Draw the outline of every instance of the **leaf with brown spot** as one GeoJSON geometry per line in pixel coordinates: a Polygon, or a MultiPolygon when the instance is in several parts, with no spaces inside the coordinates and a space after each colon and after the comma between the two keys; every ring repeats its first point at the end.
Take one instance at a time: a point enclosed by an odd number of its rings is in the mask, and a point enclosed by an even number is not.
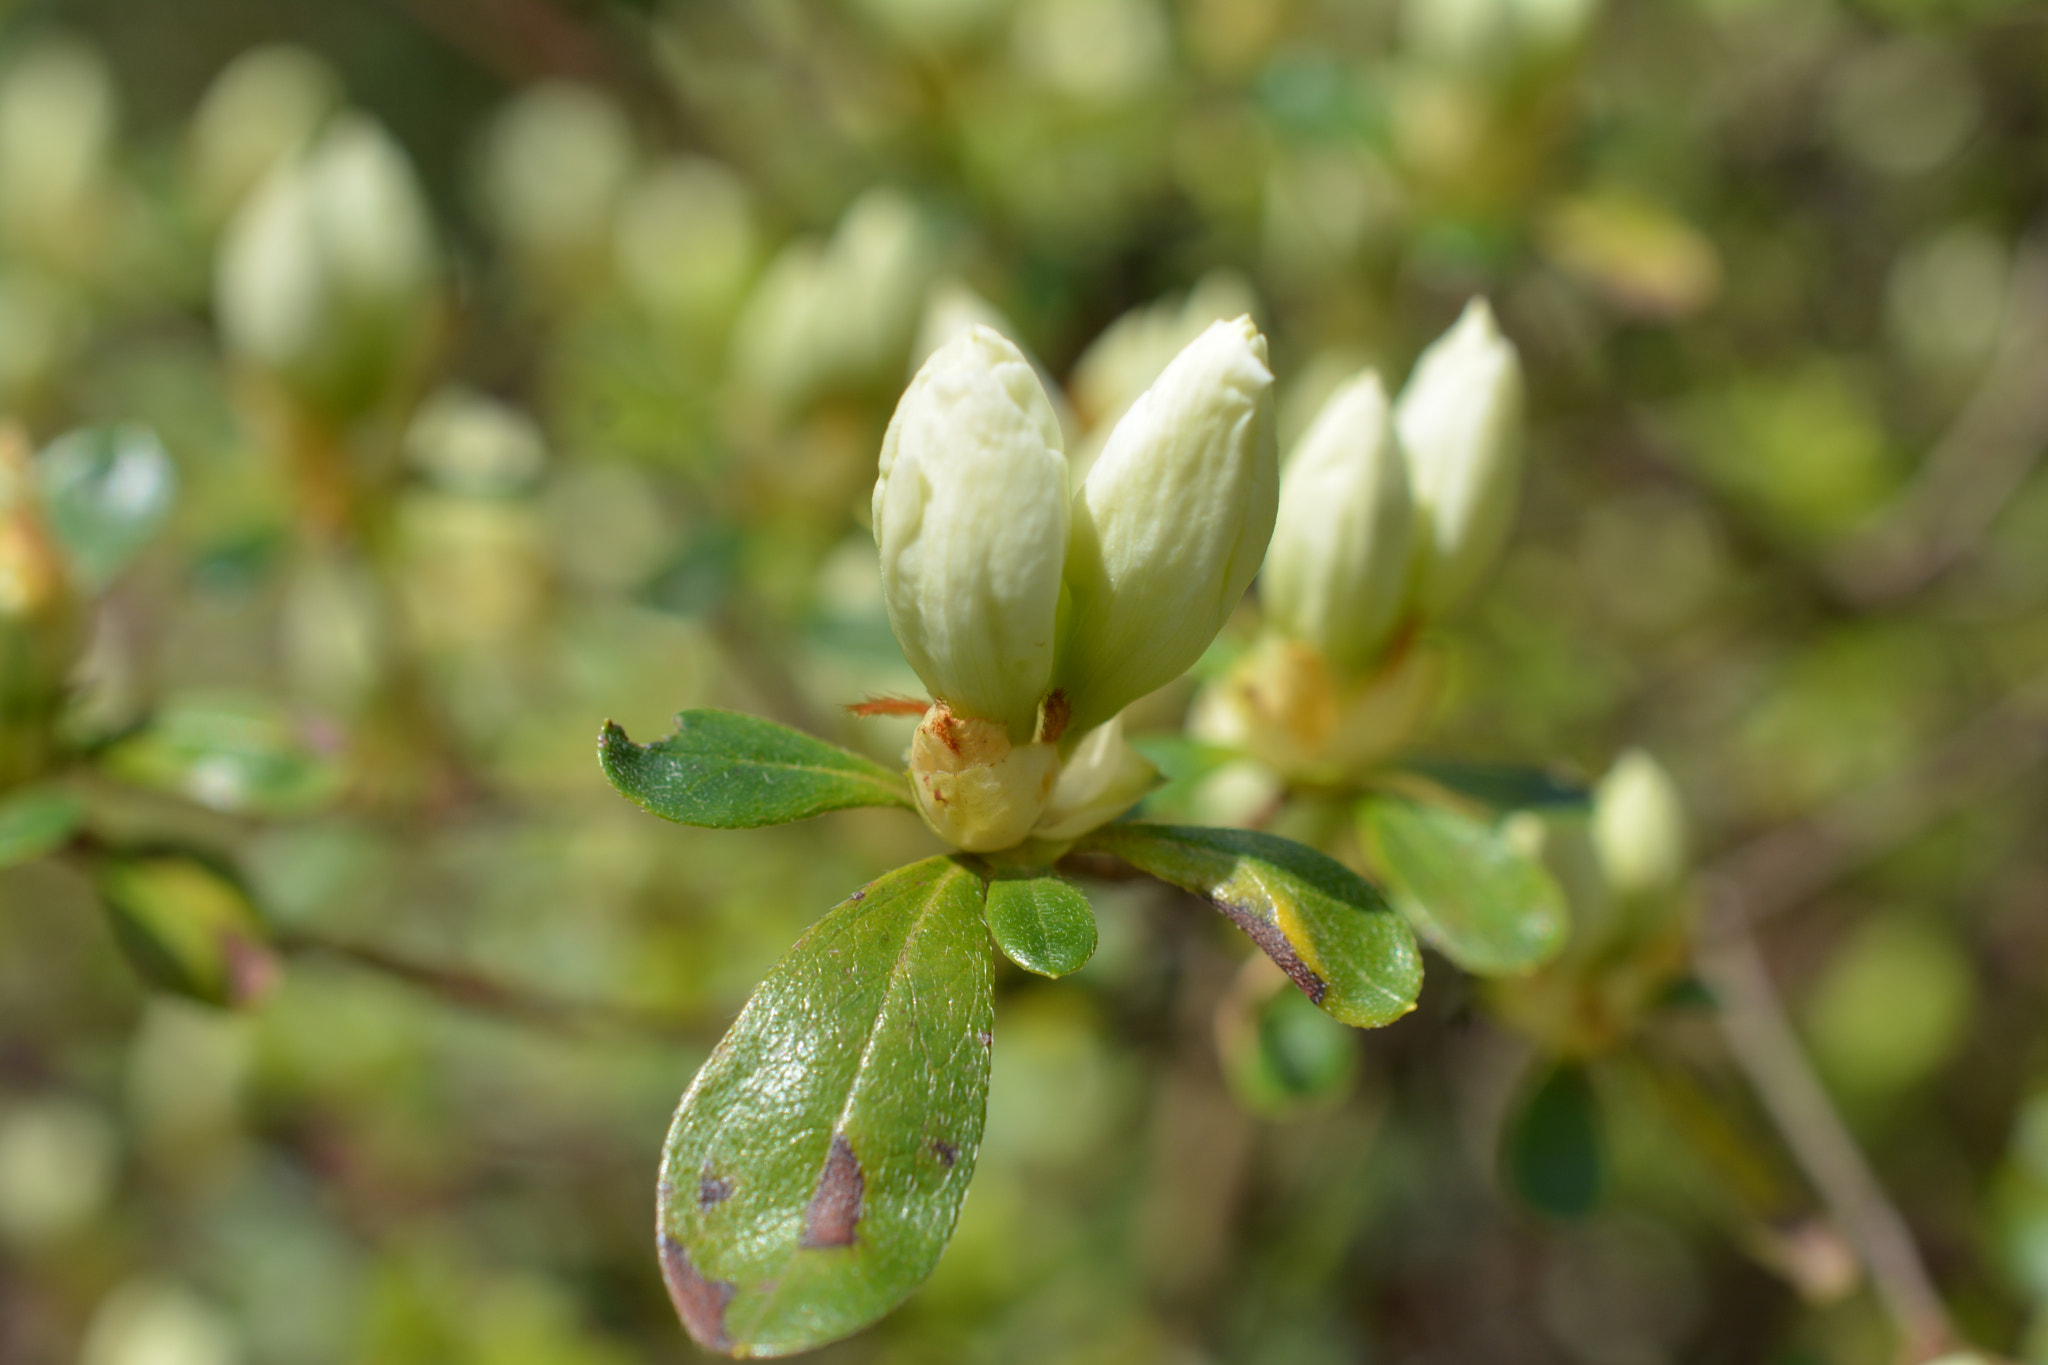
{"type": "Polygon", "coordinates": [[[665,1147],[659,1215],[668,1281],[682,1321],[701,1345],[739,1357],[777,1356],[813,1348],[862,1328],[894,1308],[929,1274],[949,1237],[973,1169],[985,1111],[992,1018],[992,961],[982,921],[982,879],[953,858],[933,858],[887,874],[828,913],[771,972],[685,1094],[665,1147]]]}
{"type": "Polygon", "coordinates": [[[1370,884],[1335,860],[1293,841],[1254,831],[1131,823],[1106,826],[1083,839],[1077,848],[1112,854],[1151,875],[1207,899],[1251,937],[1310,999],[1338,1021],[1363,1028],[1389,1024],[1413,1009],[1422,983],[1422,962],[1411,930],[1370,884]]]}

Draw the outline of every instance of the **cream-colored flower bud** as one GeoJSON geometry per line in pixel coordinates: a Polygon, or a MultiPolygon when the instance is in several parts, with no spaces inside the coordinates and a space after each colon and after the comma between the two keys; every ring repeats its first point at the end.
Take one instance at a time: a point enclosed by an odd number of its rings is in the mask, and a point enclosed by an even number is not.
{"type": "Polygon", "coordinates": [[[1443,657],[1425,644],[1413,644],[1375,670],[1351,680],[1338,680],[1314,645],[1279,637],[1269,637],[1239,659],[1224,678],[1203,690],[1191,718],[1193,732],[1201,739],[1248,754],[1275,772],[1298,781],[1329,783],[1352,780],[1388,758],[1419,731],[1443,690],[1443,657]]]}
{"type": "Polygon", "coordinates": [[[890,623],[910,664],[934,695],[957,714],[1001,722],[1018,741],[1031,737],[1040,702],[1051,688],[1068,529],[1066,466],[1057,419],[1029,362],[1016,347],[988,327],[975,326],[934,353],[904,393],[885,436],[871,508],[890,623]]]}
{"type": "Polygon", "coordinates": [[[1375,664],[1405,610],[1416,518],[1405,463],[1391,427],[1388,402],[1377,372],[1367,371],[1338,390],[1328,401],[1284,467],[1273,539],[1261,577],[1261,601],[1271,622],[1284,634],[1316,646],[1340,679],[1354,677],[1375,664]]]}
{"type": "Polygon", "coordinates": [[[1517,351],[1500,332],[1485,300],[1473,299],[1455,325],[1423,352],[1397,404],[1394,423],[1408,460],[1411,490],[1420,510],[1424,541],[1417,559],[1416,602],[1426,615],[1439,619],[1461,605],[1492,567],[1506,539],[1519,491],[1524,383],[1517,351]]]}
{"type": "Polygon", "coordinates": [[[1272,384],[1264,340],[1248,317],[1213,325],[1182,352],[1121,420],[1074,498],[1066,578],[1073,605],[1058,675],[1080,730],[1100,724],[1132,701],[1174,679],[1196,662],[1242,597],[1266,552],[1278,499],[1272,384]]]}
{"type": "Polygon", "coordinates": [[[312,140],[322,122],[342,103],[340,79],[322,58],[307,50],[287,43],[252,48],[230,62],[210,83],[187,129],[186,158],[194,198],[210,224],[224,220],[269,172],[312,140]]]}
{"type": "Polygon", "coordinates": [[[117,229],[118,200],[111,196],[112,155],[119,114],[118,89],[104,59],[94,48],[73,39],[51,37],[25,43],[9,53],[0,74],[0,243],[20,258],[69,274],[93,274],[105,269],[104,256],[117,229]]]}
{"type": "Polygon", "coordinates": [[[544,289],[565,292],[589,287],[607,269],[616,207],[632,173],[638,155],[630,122],[619,104],[601,88],[556,79],[525,88],[494,117],[482,147],[479,171],[481,195],[492,226],[544,289]]]}
{"type": "Polygon", "coordinates": [[[972,852],[994,852],[1022,843],[1047,810],[1060,770],[1056,746],[1050,743],[1013,744],[1003,724],[954,714],[943,700],[931,707],[913,735],[910,758],[911,785],[920,810],[932,830],[953,846],[972,852]]]}
{"type": "Polygon", "coordinates": [[[364,116],[337,117],[305,155],[276,169],[241,207],[223,237],[216,281],[216,315],[229,349],[243,362],[268,373],[303,403],[340,417],[374,406],[419,358],[434,320],[439,262],[432,221],[409,160],[388,134],[364,116]]]}
{"type": "Polygon", "coordinates": [[[1657,760],[1644,750],[1634,748],[1621,755],[1596,787],[1592,833],[1609,886],[1620,898],[1652,898],[1677,889],[1690,869],[1684,802],[1671,776],[1657,760]]]}
{"type": "Polygon", "coordinates": [[[1073,749],[1060,771],[1047,808],[1032,834],[1043,840],[1072,840],[1125,813],[1157,783],[1161,774],[1125,739],[1121,719],[1112,719],[1087,734],[1073,749]]]}

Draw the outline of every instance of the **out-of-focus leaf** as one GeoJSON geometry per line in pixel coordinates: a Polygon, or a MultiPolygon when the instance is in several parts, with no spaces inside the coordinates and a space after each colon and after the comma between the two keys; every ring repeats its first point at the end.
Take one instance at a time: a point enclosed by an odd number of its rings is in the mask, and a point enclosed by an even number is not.
{"type": "Polygon", "coordinates": [[[982,881],[954,859],[934,857],[887,874],[827,914],[769,974],[685,1094],[666,1143],[660,1187],[659,1224],[665,1277],[682,1321],[700,1345],[736,1356],[775,1356],[812,1348],[860,1329],[897,1305],[930,1273],[953,1228],[974,1164],[985,1113],[993,1009],[991,959],[982,922],[982,881]]]}
{"type": "Polygon", "coordinates": [[[1207,899],[1248,934],[1310,999],[1339,1021],[1363,1028],[1387,1024],[1412,1010],[1421,986],[1423,965],[1411,931],[1371,885],[1329,857],[1294,842],[1253,831],[1124,823],[1108,826],[1086,837],[1080,846],[1113,855],[1162,880],[1207,899]]]}
{"type": "Polygon", "coordinates": [[[0,799],[0,869],[43,856],[62,846],[84,821],[85,804],[71,793],[48,788],[31,788],[12,793],[0,799]]]}
{"type": "Polygon", "coordinates": [[[1556,880],[1537,858],[1517,847],[1499,827],[1483,823],[1450,808],[1381,797],[1368,803],[1363,810],[1363,830],[1374,860],[1387,879],[1393,902],[1423,936],[1464,969],[1483,975],[1518,975],[1538,967],[1563,947],[1569,931],[1569,909],[1556,880]]]}
{"type": "Polygon", "coordinates": [[[993,942],[1017,965],[1042,976],[1061,977],[1079,969],[1092,956],[1098,939],[1092,906],[1083,892],[1056,874],[1044,873],[1000,873],[989,882],[985,914],[993,942]]]}
{"type": "Polygon", "coordinates": [[[738,575],[745,540],[734,527],[715,524],[690,537],[679,553],[662,567],[644,588],[642,596],[651,606],[681,615],[695,615],[712,611],[725,602],[738,575]]]}
{"type": "Polygon", "coordinates": [[[618,725],[607,722],[600,736],[599,755],[605,774],[619,792],[651,812],[680,823],[713,828],[745,828],[796,821],[834,810],[862,806],[914,806],[905,777],[859,755],[766,719],[709,709],[680,712],[673,735],[650,745],[635,745],[618,725]]]}
{"type": "Polygon", "coordinates": [[[174,699],[152,717],[146,728],[108,748],[101,760],[110,774],[140,786],[177,794],[214,809],[232,813],[279,817],[307,815],[328,806],[342,789],[343,775],[338,763],[317,749],[300,726],[280,704],[261,697],[195,695],[174,699]]]}
{"type": "Polygon", "coordinates": [[[1219,1007],[1218,1042],[1226,1077],[1240,1101],[1258,1113],[1279,1117],[1333,1103],[1349,1091],[1359,1066],[1357,1035],[1315,1007],[1298,991],[1280,989],[1235,993],[1219,1007]]]}
{"type": "Polygon", "coordinates": [[[1570,1064],[1558,1064],[1527,1094],[1503,1133],[1503,1169],[1514,1192],[1536,1211],[1561,1219],[1577,1219],[1593,1211],[1599,1200],[1604,1177],[1604,1157],[1596,1095],[1583,1068],[1570,1064]]]}
{"type": "Polygon", "coordinates": [[[176,494],[176,473],[170,457],[154,433],[146,427],[128,424],[76,430],[56,439],[38,456],[39,479],[51,526],[81,580],[89,589],[103,588],[150,539],[172,507],[176,494]]]}
{"type": "Polygon", "coordinates": [[[213,1004],[239,1005],[260,995],[275,975],[275,959],[267,947],[267,929],[247,892],[234,877],[205,858],[179,849],[108,855],[96,869],[97,884],[120,945],[142,976],[154,985],[213,1004]]]}
{"type": "Polygon", "coordinates": [[[1523,809],[1590,810],[1593,792],[1587,787],[1564,779],[1542,769],[1520,765],[1432,759],[1406,759],[1399,766],[1453,792],[1500,811],[1523,809]]]}

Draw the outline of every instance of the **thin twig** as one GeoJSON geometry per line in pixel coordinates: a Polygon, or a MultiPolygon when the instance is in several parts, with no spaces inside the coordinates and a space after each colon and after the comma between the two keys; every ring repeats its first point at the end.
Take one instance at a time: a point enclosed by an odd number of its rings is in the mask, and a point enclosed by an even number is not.
{"type": "Polygon", "coordinates": [[[665,1041],[703,1041],[710,1031],[702,1023],[609,1003],[565,1000],[537,993],[463,969],[430,963],[367,944],[298,931],[280,935],[275,946],[288,955],[321,956],[336,959],[425,991],[448,1004],[526,1024],[579,1034],[628,1033],[665,1041]]]}
{"type": "Polygon", "coordinates": [[[1722,880],[1708,885],[1708,910],[1694,965],[1719,1001],[1718,1022],[1730,1048],[1793,1153],[1862,1259],[1876,1290],[1905,1340],[1909,1361],[1930,1361],[1958,1345],[1953,1325],[1904,1219],[1894,1206],[1806,1058],[1757,947],[1735,884],[1722,880]]]}

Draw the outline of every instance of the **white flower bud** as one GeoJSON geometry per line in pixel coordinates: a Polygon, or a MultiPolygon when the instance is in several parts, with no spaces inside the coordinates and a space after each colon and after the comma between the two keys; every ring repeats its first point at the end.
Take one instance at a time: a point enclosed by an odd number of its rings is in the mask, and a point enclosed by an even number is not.
{"type": "Polygon", "coordinates": [[[1261,601],[1271,622],[1284,634],[1316,646],[1339,677],[1355,676],[1374,664],[1406,607],[1415,520],[1405,463],[1390,425],[1388,401],[1377,373],[1368,371],[1340,388],[1327,402],[1284,468],[1273,540],[1261,577],[1261,601]]]}
{"type": "Polygon", "coordinates": [[[1683,800],[1669,773],[1646,751],[1632,748],[1620,757],[1596,786],[1592,831],[1601,864],[1613,893],[1622,898],[1654,897],[1676,889],[1689,871],[1688,841],[1683,800]]]}
{"type": "Polygon", "coordinates": [[[1046,810],[1032,832],[1035,837],[1048,840],[1072,840],[1116,818],[1137,802],[1159,779],[1158,769],[1126,741],[1120,717],[1102,724],[1085,736],[1074,748],[1059,773],[1046,810]]]}
{"type": "Polygon", "coordinates": [[[938,699],[960,715],[1002,722],[1019,741],[1031,736],[1040,703],[1051,687],[1068,528],[1066,466],[1056,417],[1030,364],[1015,346],[987,327],[976,326],[935,352],[905,391],[884,439],[872,511],[890,623],[912,667],[938,699]]]}
{"type": "Polygon", "coordinates": [[[1349,782],[1388,758],[1419,731],[1443,690],[1444,670],[1442,656],[1422,644],[1411,645],[1376,669],[1351,680],[1335,679],[1321,652],[1310,643],[1269,636],[1259,646],[1243,655],[1224,678],[1203,689],[1191,718],[1191,729],[1198,738],[1245,753],[1286,778],[1316,783],[1349,782]]]}
{"type": "Polygon", "coordinates": [[[1398,402],[1394,422],[1409,463],[1410,485],[1421,514],[1426,539],[1418,558],[1416,601],[1426,615],[1441,618],[1463,602],[1492,566],[1506,538],[1518,494],[1523,400],[1521,367],[1515,347],[1500,334],[1487,302],[1474,298],[1455,325],[1423,352],[1398,402]]]}
{"type": "Polygon", "coordinates": [[[599,279],[607,262],[615,208],[638,160],[631,123],[616,101],[602,89],[556,79],[525,88],[493,119],[482,148],[479,186],[492,226],[549,288],[572,291],[599,279]]]}
{"type": "Polygon", "coordinates": [[[417,359],[432,325],[439,262],[430,215],[406,155],[379,126],[358,115],[336,120],[305,156],[274,171],[237,213],[223,239],[216,283],[216,312],[226,343],[240,358],[273,375],[301,401],[343,416],[374,406],[417,359]]]}
{"type": "Polygon", "coordinates": [[[1272,386],[1265,341],[1248,317],[1213,325],[1185,349],[1121,420],[1074,498],[1066,578],[1073,605],[1058,675],[1078,729],[1091,729],[1139,697],[1177,678],[1201,655],[1239,601],[1263,558],[1273,527],[1278,494],[1272,386]]]}
{"type": "Polygon", "coordinates": [[[209,85],[188,127],[186,157],[194,195],[211,225],[225,218],[274,167],[310,141],[323,120],[341,103],[341,82],[324,60],[305,49],[287,43],[249,49],[229,63],[209,85]]]}
{"type": "Polygon", "coordinates": [[[1001,723],[957,715],[942,701],[931,706],[913,736],[910,759],[913,792],[921,812],[933,831],[952,845],[970,852],[993,852],[1022,843],[1045,813],[1060,770],[1056,746],[1050,742],[1013,744],[1001,723]]]}

